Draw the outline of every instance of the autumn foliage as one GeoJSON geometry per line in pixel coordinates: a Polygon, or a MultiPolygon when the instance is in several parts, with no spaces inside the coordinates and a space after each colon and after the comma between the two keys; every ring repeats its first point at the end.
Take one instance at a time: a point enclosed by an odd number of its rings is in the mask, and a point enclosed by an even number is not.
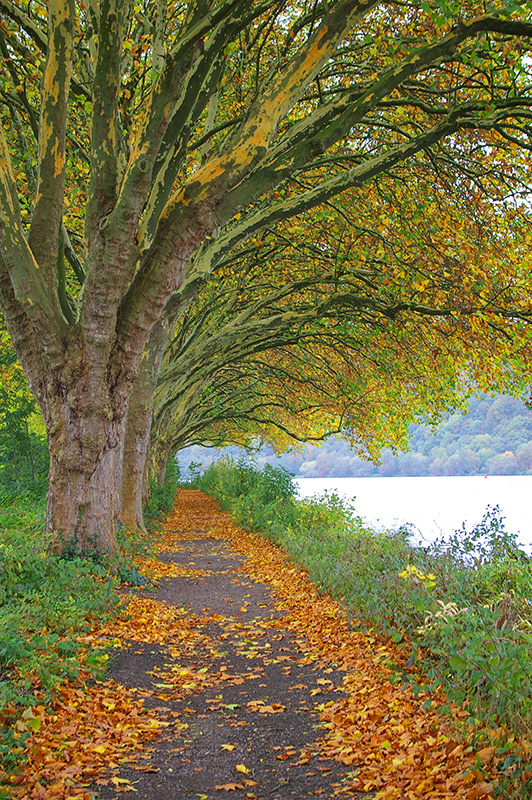
{"type": "MultiPolygon", "coordinates": [[[[325,759],[336,759],[353,770],[347,783],[335,784],[340,796],[350,796],[357,791],[374,791],[378,800],[423,797],[431,793],[440,798],[492,798],[506,752],[501,743],[502,732],[469,728],[465,711],[451,704],[451,715],[444,720],[436,711],[444,699],[440,691],[429,695],[394,680],[398,670],[417,677],[405,663],[404,651],[375,629],[362,629],[336,601],[319,591],[303,569],[297,568],[279,547],[237,527],[212,499],[195,490],[182,490],[163,530],[158,549],[167,554],[203,536],[215,546],[220,540],[245,558],[242,580],[263,582],[272,588],[276,614],[245,620],[208,611],[199,616],[179,607],[126,592],[118,617],[103,627],[96,624],[84,640],[93,645],[106,639],[118,650],[126,648],[133,654],[145,644],[161,646],[167,654],[168,668],[154,672],[150,688],[126,689],[114,680],[92,680],[85,671],[74,681],[63,683],[50,706],[36,704],[24,711],[10,710],[15,739],[25,733],[22,746],[26,760],[21,771],[2,775],[15,797],[25,800],[57,799],[88,800],[91,786],[113,787],[116,792],[134,791],[134,785],[119,773],[151,775],[159,772],[154,763],[158,737],[170,735],[177,746],[195,712],[186,705],[187,699],[217,685],[246,683],[257,676],[254,669],[239,676],[218,665],[225,640],[236,634],[249,664],[284,631],[293,632],[299,646],[301,663],[320,665],[324,675],[308,691],[308,699],[324,725],[316,745],[325,759]],[[340,697],[320,705],[320,694],[336,683],[340,697]],[[182,667],[178,663],[187,654],[197,666],[182,667]],[[182,700],[179,712],[169,712],[168,703],[182,700]],[[214,624],[219,634],[205,628],[214,624]]],[[[250,797],[257,783],[248,764],[238,763],[236,780],[217,783],[216,791],[247,791],[250,797]]],[[[248,704],[246,714],[283,716],[285,705],[258,700],[248,704]]],[[[304,766],[312,756],[307,749],[288,748],[275,756],[304,766]]],[[[182,573],[155,560],[138,563],[163,579],[182,573]]],[[[523,739],[512,746],[523,759],[530,758],[529,744],[523,739]]],[[[188,566],[187,576],[200,584],[206,571],[188,566]]],[[[220,702],[211,700],[205,713],[224,712],[220,702]]],[[[223,746],[229,755],[235,746],[228,744],[223,746]]]]}
{"type": "Polygon", "coordinates": [[[47,524],[56,535],[52,548],[78,543],[84,551],[117,552],[116,519],[137,533],[145,528],[140,504],[149,454],[159,478],[170,453],[188,441],[248,440],[259,433],[285,446],[287,438],[311,439],[342,428],[359,447],[371,450],[383,430],[392,445],[402,441],[408,419],[449,406],[471,381],[520,389],[528,350],[529,233],[528,222],[530,82],[528,58],[532,7],[530,2],[384,3],[373,0],[333,0],[323,3],[272,0],[201,3],[52,0],[48,3],[0,0],[0,303],[11,336],[46,424],[50,461],[47,524]],[[196,319],[185,315],[197,297],[196,319]],[[154,392],[163,360],[167,369],[154,392]],[[156,430],[148,453],[153,418],[156,430]]]}

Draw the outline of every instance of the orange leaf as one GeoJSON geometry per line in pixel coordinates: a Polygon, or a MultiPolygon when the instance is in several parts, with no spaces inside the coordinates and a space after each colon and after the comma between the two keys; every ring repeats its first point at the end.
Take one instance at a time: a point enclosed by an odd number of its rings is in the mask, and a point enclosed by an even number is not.
{"type": "Polygon", "coordinates": [[[242,784],[232,783],[228,783],[226,784],[220,785],[216,785],[215,788],[216,790],[235,791],[239,789],[243,789],[245,788],[242,784]]]}

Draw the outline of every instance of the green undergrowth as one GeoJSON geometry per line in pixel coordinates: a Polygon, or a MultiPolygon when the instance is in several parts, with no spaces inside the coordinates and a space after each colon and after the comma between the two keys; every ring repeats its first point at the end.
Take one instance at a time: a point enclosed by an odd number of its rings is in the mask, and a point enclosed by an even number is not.
{"type": "Polygon", "coordinates": [[[47,551],[48,537],[44,530],[45,496],[29,492],[15,494],[4,491],[0,496],[0,761],[8,772],[14,770],[22,757],[24,740],[30,733],[18,731],[13,722],[24,712],[24,707],[48,703],[59,685],[66,680],[75,679],[83,667],[97,674],[105,667],[106,654],[104,648],[94,650],[83,642],[83,635],[89,632],[93,621],[112,614],[117,602],[114,592],[115,578],[104,565],[89,558],[51,556],[47,551]]]}
{"type": "Polygon", "coordinates": [[[180,471],[179,466],[175,461],[170,459],[167,466],[164,484],[160,485],[154,482],[150,483],[150,494],[149,499],[144,509],[145,524],[149,533],[156,533],[160,528],[165,518],[173,507],[175,501],[176,493],[180,484],[180,471]]]}
{"type": "MultiPolygon", "coordinates": [[[[74,546],[64,549],[60,557],[48,553],[49,538],[44,525],[46,502],[44,493],[0,491],[0,761],[15,761],[22,747],[14,747],[12,721],[25,708],[36,704],[47,704],[62,681],[76,678],[82,668],[97,676],[105,669],[107,657],[105,645],[95,649],[84,638],[96,621],[100,624],[115,613],[120,603],[114,589],[121,583],[140,585],[148,582],[135,568],[133,560],[137,553],[146,551],[152,545],[154,528],[171,507],[177,487],[177,475],[171,470],[167,483],[153,493],[147,510],[151,521],[151,538],[133,538],[123,532],[119,533],[120,555],[110,559],[97,554],[81,555],[74,546]]],[[[9,768],[17,765],[8,763],[9,768]]]]}
{"type": "MultiPolygon", "coordinates": [[[[442,686],[448,699],[468,708],[472,722],[503,731],[505,741],[528,739],[532,725],[532,563],[518,547],[515,536],[506,531],[498,508],[488,510],[481,523],[471,530],[461,529],[445,542],[441,541],[427,547],[414,546],[407,528],[377,531],[365,526],[352,505],[334,495],[298,501],[291,476],[284,469],[267,466],[261,471],[247,464],[227,460],[211,466],[203,475],[194,477],[194,485],[216,498],[241,526],[260,533],[283,547],[295,562],[305,567],[316,584],[343,602],[356,617],[388,633],[394,641],[407,649],[408,665],[417,667],[425,690],[442,686]]],[[[530,762],[510,746],[504,768],[511,773],[532,773],[530,762]]],[[[511,789],[504,797],[531,797],[523,784],[516,795],[511,789]]],[[[419,692],[420,682],[416,678],[413,689],[419,692]]],[[[401,678],[412,681],[404,672],[401,678]]]]}

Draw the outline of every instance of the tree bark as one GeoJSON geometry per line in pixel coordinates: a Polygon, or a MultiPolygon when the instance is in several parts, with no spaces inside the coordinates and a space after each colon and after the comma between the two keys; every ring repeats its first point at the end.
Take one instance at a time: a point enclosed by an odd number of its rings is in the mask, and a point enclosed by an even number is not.
{"type": "Polygon", "coordinates": [[[72,549],[76,552],[86,554],[93,552],[111,554],[117,550],[115,527],[117,508],[114,489],[115,465],[116,449],[108,449],[98,461],[92,472],[68,466],[69,459],[65,449],[51,447],[49,481],[47,522],[54,535],[51,545],[51,551],[57,553],[72,549]]]}
{"type": "Polygon", "coordinates": [[[166,475],[166,469],[172,442],[170,437],[165,436],[167,418],[165,417],[162,421],[160,420],[156,429],[152,428],[152,433],[149,445],[149,457],[147,463],[149,481],[154,483],[159,486],[163,485],[166,475]]]}
{"type": "Polygon", "coordinates": [[[94,552],[113,553],[117,548],[115,525],[120,510],[116,490],[116,472],[121,453],[121,435],[123,427],[121,419],[109,413],[109,407],[104,404],[85,402],[80,405],[70,393],[65,396],[59,393],[45,408],[45,418],[47,427],[50,459],[47,524],[54,535],[51,546],[52,551],[59,552],[69,549],[85,553],[94,552]]]}
{"type": "Polygon", "coordinates": [[[132,533],[146,532],[143,514],[143,482],[147,445],[151,424],[151,414],[147,408],[137,407],[130,410],[128,416],[126,434],[124,444],[124,462],[122,471],[121,490],[121,519],[126,529],[132,533]]]}
{"type": "Polygon", "coordinates": [[[165,483],[167,468],[171,450],[171,443],[169,442],[163,441],[158,448],[156,463],[156,481],[158,486],[161,486],[165,483]]]}
{"type": "Polygon", "coordinates": [[[123,461],[121,472],[121,519],[126,528],[132,533],[145,532],[143,513],[143,503],[146,499],[145,484],[146,465],[153,417],[153,400],[161,363],[167,340],[169,323],[164,320],[155,325],[143,355],[138,376],[132,388],[125,429],[123,461]]]}

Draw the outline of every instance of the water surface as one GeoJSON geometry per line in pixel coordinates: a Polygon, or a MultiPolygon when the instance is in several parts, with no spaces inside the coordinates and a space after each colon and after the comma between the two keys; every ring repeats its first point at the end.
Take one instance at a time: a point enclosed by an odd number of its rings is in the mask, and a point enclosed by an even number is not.
{"type": "Polygon", "coordinates": [[[341,496],[355,500],[356,511],[369,524],[375,527],[396,527],[409,522],[414,528],[415,539],[428,542],[451,533],[465,524],[469,528],[480,522],[488,506],[499,506],[504,517],[506,530],[517,534],[523,549],[532,554],[532,476],[443,476],[439,477],[392,477],[340,478],[295,478],[301,497],[335,491],[341,496]]]}

